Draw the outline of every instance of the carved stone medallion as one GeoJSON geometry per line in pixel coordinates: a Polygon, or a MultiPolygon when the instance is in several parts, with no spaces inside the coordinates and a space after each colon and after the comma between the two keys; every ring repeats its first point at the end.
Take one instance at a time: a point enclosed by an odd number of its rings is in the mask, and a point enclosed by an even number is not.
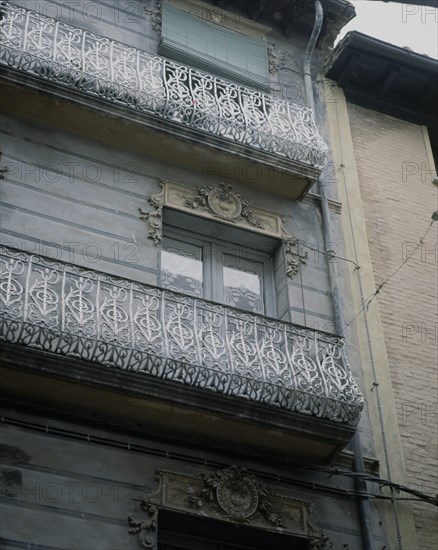
{"type": "Polygon", "coordinates": [[[232,521],[247,522],[259,521],[261,517],[269,525],[277,527],[283,527],[283,520],[273,507],[268,490],[257,482],[256,479],[245,469],[234,465],[229,468],[209,475],[201,474],[200,478],[204,484],[204,488],[198,492],[191,492],[187,500],[189,508],[201,509],[206,505],[213,506],[232,521]]]}
{"type": "Polygon", "coordinates": [[[197,189],[197,194],[196,198],[185,200],[185,208],[205,210],[211,212],[213,216],[222,220],[235,223],[244,220],[249,225],[256,228],[263,229],[264,226],[262,220],[256,216],[253,210],[253,204],[237,192],[233,191],[232,186],[221,183],[215,186],[210,186],[197,189]]]}
{"type": "Polygon", "coordinates": [[[208,194],[207,201],[210,208],[218,217],[227,220],[232,220],[238,218],[242,213],[243,206],[239,196],[228,187],[220,186],[215,188],[208,194]]]}
{"type": "Polygon", "coordinates": [[[224,512],[233,519],[238,520],[246,519],[254,514],[258,507],[259,500],[258,495],[258,491],[254,483],[246,476],[242,475],[241,471],[236,469],[230,469],[222,478],[218,483],[216,489],[216,495],[218,503],[224,512]]]}

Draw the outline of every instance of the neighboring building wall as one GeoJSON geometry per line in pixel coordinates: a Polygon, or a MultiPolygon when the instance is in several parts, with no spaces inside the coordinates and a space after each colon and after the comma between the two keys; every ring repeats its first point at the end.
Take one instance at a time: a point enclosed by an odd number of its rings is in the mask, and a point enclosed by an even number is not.
{"type": "MultiPolygon", "coordinates": [[[[435,224],[417,251],[409,261],[380,292],[378,297],[395,399],[409,486],[432,496],[437,493],[437,231],[435,224]]],[[[431,221],[431,215],[437,204],[437,188],[432,184],[433,168],[428,150],[427,135],[422,127],[350,103],[348,109],[368,240],[376,285],[383,283],[413,250],[423,236],[431,221]]],[[[433,548],[438,538],[437,514],[432,506],[421,502],[414,502],[419,549],[426,550],[433,548]]]]}
{"type": "MultiPolygon", "coordinates": [[[[358,264],[361,269],[356,269],[349,263],[340,273],[346,293],[343,297],[347,341],[357,342],[357,346],[349,350],[350,361],[354,364],[357,353],[360,358],[366,406],[360,425],[359,432],[363,453],[373,453],[380,462],[380,478],[404,485],[408,485],[404,462],[392,381],[378,301],[374,300],[369,307],[365,307],[366,299],[376,291],[376,285],[366,229],[359,177],[357,169],[347,104],[343,91],[328,80],[323,87],[331,91],[327,101],[327,109],[331,140],[333,165],[332,172],[336,179],[338,197],[342,204],[341,222],[343,239],[344,257],[358,264]]],[[[418,547],[415,526],[410,502],[398,499],[392,504],[387,500],[374,500],[374,505],[380,510],[389,549],[411,550],[418,547]]],[[[387,498],[404,498],[403,494],[381,487],[381,495],[387,498]]],[[[375,518],[371,529],[375,539],[376,526],[375,518]]],[[[371,493],[377,488],[371,483],[368,488],[371,493]]]]}

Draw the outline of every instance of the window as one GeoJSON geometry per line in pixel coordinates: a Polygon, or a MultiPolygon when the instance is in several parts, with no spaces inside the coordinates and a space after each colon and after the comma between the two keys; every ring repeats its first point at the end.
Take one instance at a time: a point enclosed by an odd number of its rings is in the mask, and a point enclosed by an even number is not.
{"type": "Polygon", "coordinates": [[[268,54],[266,42],[260,38],[256,38],[232,31],[224,27],[204,20],[176,7],[166,1],[162,7],[162,37],[159,49],[160,54],[185,64],[197,67],[213,74],[259,88],[268,91],[269,87],[268,54]]]}
{"type": "Polygon", "coordinates": [[[233,307],[260,314],[275,315],[272,268],[271,254],[257,248],[257,236],[253,236],[252,246],[245,245],[192,233],[181,229],[166,227],[163,232],[163,239],[161,256],[160,283],[164,288],[223,303],[233,307]]]}
{"type": "Polygon", "coordinates": [[[263,550],[268,548],[278,550],[309,550],[308,540],[301,538],[262,530],[239,524],[224,523],[219,521],[190,516],[162,510],[160,514],[158,537],[158,550],[263,550]]]}

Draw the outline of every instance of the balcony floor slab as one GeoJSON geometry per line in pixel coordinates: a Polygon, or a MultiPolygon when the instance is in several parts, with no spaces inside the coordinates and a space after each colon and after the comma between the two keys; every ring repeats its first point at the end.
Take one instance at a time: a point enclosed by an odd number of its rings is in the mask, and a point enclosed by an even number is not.
{"type": "Polygon", "coordinates": [[[107,422],[115,426],[157,435],[165,433],[169,437],[185,438],[188,443],[237,451],[268,452],[275,455],[287,456],[317,462],[327,461],[342,450],[354,433],[354,428],[325,420],[268,407],[237,398],[214,394],[172,382],[148,378],[146,384],[144,375],[105,368],[89,363],[9,344],[1,344],[0,374],[2,381],[2,396],[11,399],[25,400],[28,404],[41,405],[81,417],[107,422]]]}
{"type": "Polygon", "coordinates": [[[317,180],[321,170],[263,151],[249,148],[242,144],[223,139],[212,134],[187,127],[93,97],[74,89],[70,89],[8,68],[3,73],[0,88],[3,109],[41,124],[55,127],[96,139],[104,143],[150,156],[176,166],[203,174],[207,179],[238,183],[292,199],[302,199],[317,180]]]}

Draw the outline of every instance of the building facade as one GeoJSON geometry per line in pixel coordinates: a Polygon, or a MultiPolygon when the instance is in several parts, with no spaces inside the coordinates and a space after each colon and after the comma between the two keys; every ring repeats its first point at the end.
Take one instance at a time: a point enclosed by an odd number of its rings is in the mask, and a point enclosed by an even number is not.
{"type": "Polygon", "coordinates": [[[363,324],[349,323],[356,310],[354,276],[373,269],[351,254],[345,200],[335,171],[340,156],[331,92],[322,79],[335,37],[355,12],[346,0],[316,2],[202,2],[194,0],[95,2],[16,1],[0,3],[2,86],[1,194],[2,204],[2,339],[1,548],[210,550],[419,548],[404,466],[401,462],[397,402],[389,367],[370,385],[371,359],[363,337],[363,324]],[[375,381],[383,395],[378,412],[385,421],[379,424],[371,389],[375,381]],[[392,441],[382,448],[381,433],[392,441]]]}

